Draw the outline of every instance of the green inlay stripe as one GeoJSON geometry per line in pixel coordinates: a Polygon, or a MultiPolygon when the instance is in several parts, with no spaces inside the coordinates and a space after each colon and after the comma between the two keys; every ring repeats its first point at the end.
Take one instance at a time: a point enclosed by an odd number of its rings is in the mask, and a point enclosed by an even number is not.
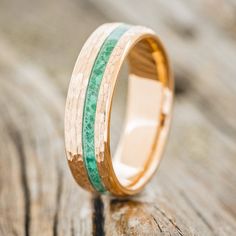
{"type": "Polygon", "coordinates": [[[97,191],[102,193],[107,191],[106,190],[100,178],[96,162],[95,153],[94,131],[95,117],[99,90],[106,66],[112,52],[120,38],[129,28],[129,26],[122,24],[113,30],[110,34],[106,39],[101,47],[99,52],[96,58],[90,75],[86,93],[83,111],[82,132],[82,139],[83,159],[86,167],[90,182],[97,191]]]}

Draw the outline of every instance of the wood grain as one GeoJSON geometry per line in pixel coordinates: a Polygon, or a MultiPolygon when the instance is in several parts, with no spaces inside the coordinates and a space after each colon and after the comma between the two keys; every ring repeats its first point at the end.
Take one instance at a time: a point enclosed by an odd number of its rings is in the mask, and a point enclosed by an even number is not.
{"type": "MultiPolygon", "coordinates": [[[[153,235],[234,235],[236,231],[236,171],[235,147],[236,129],[235,117],[236,87],[235,79],[236,75],[235,13],[236,4],[229,0],[185,1],[181,0],[165,1],[148,0],[144,1],[127,1],[123,0],[77,1],[55,0],[51,1],[1,0],[0,5],[0,112],[0,235],[153,235]],[[142,194],[133,198],[119,199],[106,196],[101,197],[92,197],[77,186],[70,173],[65,157],[63,125],[65,98],[72,69],[79,51],[84,41],[97,26],[107,21],[118,21],[146,25],[153,28],[165,43],[172,59],[176,81],[176,98],[174,120],[168,146],[158,173],[142,194]]],[[[122,98],[118,103],[118,111],[123,109],[122,98]]],[[[121,123],[120,116],[114,116],[114,122],[121,123]]]]}

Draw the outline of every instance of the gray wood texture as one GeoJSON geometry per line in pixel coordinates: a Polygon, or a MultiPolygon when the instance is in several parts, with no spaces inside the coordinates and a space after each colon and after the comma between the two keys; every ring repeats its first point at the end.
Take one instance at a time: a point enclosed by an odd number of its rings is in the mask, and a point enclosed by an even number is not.
{"type": "Polygon", "coordinates": [[[231,0],[198,0],[177,0],[167,1],[147,0],[143,1],[81,0],[26,1],[0,0],[0,146],[0,235],[115,235],[220,235],[235,235],[236,229],[236,121],[236,66],[236,2],[231,0]],[[173,125],[167,149],[158,172],[143,193],[132,198],[120,199],[105,196],[95,198],[78,187],[70,174],[65,157],[64,146],[63,122],[65,99],[71,72],[78,53],[84,41],[97,26],[107,21],[119,21],[150,26],[156,31],[165,44],[172,60],[176,82],[176,98],[173,125]]]}

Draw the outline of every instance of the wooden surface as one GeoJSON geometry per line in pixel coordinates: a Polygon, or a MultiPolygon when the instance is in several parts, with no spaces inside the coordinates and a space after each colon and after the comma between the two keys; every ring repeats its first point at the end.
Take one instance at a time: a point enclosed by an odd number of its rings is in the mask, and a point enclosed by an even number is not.
{"type": "Polygon", "coordinates": [[[18,1],[0,0],[0,7],[0,185],[0,235],[150,235],[235,235],[236,229],[236,121],[236,66],[236,3],[230,0],[168,1],[147,0],[143,1],[107,0],[95,1],[58,0],[48,1],[18,1]],[[88,35],[100,24],[108,21],[122,21],[150,26],[158,33],[166,45],[172,60],[176,79],[176,99],[173,126],[165,156],[158,173],[143,193],[133,198],[121,199],[106,197],[94,198],[79,188],[72,178],[67,165],[64,151],[63,120],[65,98],[71,72],[78,53],[88,35]]]}

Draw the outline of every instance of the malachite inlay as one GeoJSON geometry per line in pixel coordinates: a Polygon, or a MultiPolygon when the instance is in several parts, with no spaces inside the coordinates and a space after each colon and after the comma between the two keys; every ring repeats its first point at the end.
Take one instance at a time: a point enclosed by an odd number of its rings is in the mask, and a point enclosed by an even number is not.
{"type": "Polygon", "coordinates": [[[96,109],[99,90],[104,73],[107,64],[111,54],[116,45],[120,38],[129,28],[129,26],[122,24],[113,30],[104,42],[95,60],[90,76],[86,92],[83,114],[82,133],[82,139],[83,157],[86,169],[91,183],[97,191],[102,193],[107,191],[104,186],[99,175],[95,157],[94,129],[96,109]]]}

